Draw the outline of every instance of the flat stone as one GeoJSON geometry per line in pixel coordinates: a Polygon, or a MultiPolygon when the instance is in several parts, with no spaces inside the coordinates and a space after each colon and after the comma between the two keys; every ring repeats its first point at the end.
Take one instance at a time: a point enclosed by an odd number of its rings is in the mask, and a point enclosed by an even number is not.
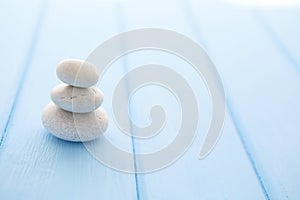
{"type": "Polygon", "coordinates": [[[92,64],[85,61],[74,59],[68,59],[61,61],[57,66],[56,72],[59,79],[66,84],[78,87],[86,88],[90,87],[94,85],[98,82],[99,76],[96,66],[92,64]]]}
{"type": "Polygon", "coordinates": [[[51,101],[44,109],[42,115],[42,122],[45,128],[53,135],[61,139],[74,142],[84,142],[93,140],[97,138],[107,130],[108,124],[108,120],[107,115],[103,108],[99,108],[93,112],[81,114],[79,113],[72,113],[61,109],[53,103],[51,101]]]}
{"type": "Polygon", "coordinates": [[[59,107],[67,111],[79,113],[85,113],[90,112],[95,110],[102,104],[103,100],[103,94],[97,87],[85,88],[80,88],[71,86],[64,84],[60,84],[53,89],[51,93],[51,98],[54,103],[59,107]]]}

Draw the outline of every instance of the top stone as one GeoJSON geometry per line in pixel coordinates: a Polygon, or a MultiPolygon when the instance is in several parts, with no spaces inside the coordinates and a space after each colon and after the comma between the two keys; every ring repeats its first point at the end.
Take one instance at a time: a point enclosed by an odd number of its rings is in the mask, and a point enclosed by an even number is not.
{"type": "Polygon", "coordinates": [[[86,88],[90,87],[94,85],[98,82],[99,76],[96,66],[90,63],[81,60],[73,59],[68,59],[60,62],[57,66],[56,72],[59,79],[63,82],[69,85],[77,87],[86,88]]]}

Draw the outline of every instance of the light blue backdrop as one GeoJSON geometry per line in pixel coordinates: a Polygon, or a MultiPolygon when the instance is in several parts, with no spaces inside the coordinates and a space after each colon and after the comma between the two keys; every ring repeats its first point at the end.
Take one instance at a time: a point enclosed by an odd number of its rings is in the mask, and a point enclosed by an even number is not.
{"type": "Polygon", "coordinates": [[[263,6],[237,4],[224,1],[173,0],[159,1],[116,0],[112,1],[31,0],[23,1],[0,1],[0,52],[1,56],[0,83],[0,199],[162,199],[228,199],[233,200],[252,199],[300,199],[300,124],[300,7],[268,4],[263,6]],[[99,163],[87,152],[82,144],[62,141],[48,134],[41,124],[40,118],[42,109],[50,100],[49,94],[53,87],[59,83],[55,73],[56,64],[61,60],[67,58],[85,59],[94,48],[112,36],[124,31],[145,27],[163,28],[176,31],[190,37],[204,47],[216,66],[224,83],[227,100],[226,120],[224,125],[223,134],[213,152],[205,160],[198,160],[197,156],[204,138],[204,133],[208,126],[210,113],[210,100],[202,80],[197,78],[194,71],[186,66],[182,68],[183,63],[170,55],[160,55],[154,52],[136,53],[126,57],[126,62],[116,62],[98,86],[106,96],[103,106],[108,112],[111,121],[106,135],[113,142],[128,151],[143,152],[150,152],[162,147],[172,140],[180,122],[178,105],[174,97],[157,87],[146,88],[133,98],[130,107],[132,119],[139,124],[148,124],[149,105],[159,103],[165,106],[169,118],[161,136],[148,141],[132,140],[121,133],[113,122],[110,98],[119,78],[134,67],[149,61],[169,64],[189,80],[199,100],[201,125],[198,136],[192,146],[183,157],[171,166],[157,172],[148,174],[127,174],[118,172],[108,168],[99,163]]]}

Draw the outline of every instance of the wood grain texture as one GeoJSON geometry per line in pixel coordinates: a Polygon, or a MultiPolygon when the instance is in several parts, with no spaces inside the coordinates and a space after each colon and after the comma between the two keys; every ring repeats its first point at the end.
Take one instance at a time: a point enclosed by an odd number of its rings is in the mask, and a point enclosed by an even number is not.
{"type": "MultiPolygon", "coordinates": [[[[161,52],[158,53],[146,51],[127,56],[128,70],[131,70],[140,65],[147,63],[157,63],[169,66],[188,80],[198,98],[200,109],[200,124],[198,136],[192,146],[183,157],[169,167],[160,170],[154,173],[142,175],[138,175],[138,186],[140,199],[265,199],[264,194],[258,180],[250,163],[234,126],[229,115],[227,115],[223,135],[220,140],[215,149],[206,159],[202,160],[197,159],[204,136],[209,125],[209,121],[211,114],[211,105],[209,96],[201,78],[191,68],[188,64],[179,59],[161,52]]],[[[146,87],[135,93],[131,106],[131,112],[135,123],[142,125],[146,125],[151,123],[147,117],[151,107],[156,104],[161,104],[166,110],[168,119],[163,131],[157,136],[148,140],[141,140],[135,139],[135,148],[137,153],[152,152],[163,148],[173,140],[178,130],[180,123],[180,110],[178,103],[174,97],[166,91],[156,87],[146,87]]],[[[183,11],[182,3],[178,1],[164,2],[153,1],[148,3],[142,2],[124,3],[122,8],[120,8],[121,17],[124,31],[142,27],[150,27],[170,29],[189,36],[194,40],[198,40],[199,35],[194,32],[183,11]]],[[[141,165],[144,163],[137,163],[141,165]]]]}
{"type": "Polygon", "coordinates": [[[300,95],[300,74],[299,27],[299,8],[271,9],[252,9],[227,3],[221,0],[209,1],[190,0],[186,1],[105,1],[68,1],[51,0],[47,1],[33,0],[22,3],[14,1],[0,1],[0,23],[1,27],[0,52],[3,58],[0,83],[0,138],[0,199],[172,199],[281,199],[299,199],[300,195],[299,131],[300,95]],[[115,86],[123,75],[138,66],[148,63],[165,64],[181,74],[192,87],[199,102],[200,113],[198,135],[191,147],[179,160],[172,165],[150,174],[126,174],[115,171],[102,165],[89,154],[81,143],[73,143],[62,141],[48,134],[42,126],[40,119],[42,109],[50,100],[50,93],[53,87],[60,83],[55,73],[56,64],[61,60],[67,58],[85,59],[97,45],[116,34],[125,31],[143,27],[164,28],[182,33],[200,43],[205,48],[215,64],[223,80],[227,96],[227,113],[222,137],[211,154],[203,160],[197,159],[211,116],[211,106],[210,97],[202,80],[189,65],[180,59],[162,52],[136,52],[126,56],[115,63],[106,73],[98,85],[105,95],[103,107],[107,110],[111,123],[105,136],[117,146],[131,152],[140,153],[151,152],[163,148],[174,139],[180,124],[180,107],[175,97],[160,87],[144,87],[133,96],[129,108],[129,112],[134,122],[144,127],[151,122],[148,114],[152,105],[160,104],[166,109],[167,119],[164,130],[157,136],[148,140],[132,139],[123,135],[113,121],[111,100],[115,86]]]}
{"type": "MultiPolygon", "coordinates": [[[[115,10],[113,6],[102,4],[90,4],[86,2],[72,1],[52,1],[48,6],[48,12],[44,22],[37,45],[35,54],[20,94],[5,142],[1,148],[0,157],[0,199],[16,199],[20,197],[24,199],[121,199],[136,199],[135,180],[133,175],[121,173],[108,168],[99,163],[89,154],[81,143],[72,143],[59,140],[47,133],[41,124],[40,118],[42,109],[50,100],[51,88],[60,83],[55,73],[56,65],[62,58],[76,58],[83,59],[103,40],[114,34],[116,30],[115,18],[115,10]]],[[[124,146],[131,150],[131,139],[119,142],[124,146]]],[[[108,136],[117,129],[112,123],[107,132],[108,136]]],[[[117,68],[111,73],[118,73],[121,69],[117,68]]],[[[104,108],[111,114],[104,103],[104,108]]]]}
{"type": "Polygon", "coordinates": [[[31,59],[31,53],[33,50],[35,37],[34,32],[38,31],[39,16],[41,18],[41,12],[39,12],[43,6],[42,2],[39,0],[31,0],[26,2],[28,3],[15,1],[0,1],[0,24],[1,28],[0,47],[1,45],[0,52],[2,60],[0,70],[1,77],[0,82],[0,125],[0,147],[5,137],[7,130],[8,122],[10,119],[11,112],[14,108],[15,103],[14,99],[19,93],[21,83],[22,85],[24,73],[31,59]]]}
{"type": "Polygon", "coordinates": [[[204,4],[193,1],[192,6],[196,14],[201,32],[211,55],[219,69],[228,90],[227,98],[232,116],[245,147],[248,151],[255,168],[267,195],[271,199],[295,199],[299,198],[299,180],[294,178],[299,176],[299,170],[300,161],[296,158],[300,149],[297,143],[299,126],[297,118],[300,112],[299,101],[299,96],[300,88],[298,87],[300,82],[299,76],[295,71],[289,60],[277,45],[269,32],[262,28],[253,12],[249,9],[225,4],[218,4],[208,3],[204,4]],[[213,15],[208,11],[212,9],[219,15],[213,15]]]}
{"type": "Polygon", "coordinates": [[[256,19],[256,22],[260,25],[263,30],[265,30],[270,37],[274,44],[284,56],[289,64],[290,67],[294,67],[298,74],[300,71],[300,47],[299,49],[300,42],[299,38],[300,32],[299,28],[300,24],[300,13],[299,15],[300,7],[298,6],[296,7],[291,7],[272,9],[263,9],[257,10],[253,13],[256,19]]]}

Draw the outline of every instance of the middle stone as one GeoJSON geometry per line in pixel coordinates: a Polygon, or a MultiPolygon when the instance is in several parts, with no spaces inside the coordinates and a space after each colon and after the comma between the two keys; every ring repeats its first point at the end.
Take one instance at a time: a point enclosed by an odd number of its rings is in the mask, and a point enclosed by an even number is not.
{"type": "Polygon", "coordinates": [[[53,89],[51,93],[51,98],[54,103],[59,107],[67,111],[78,113],[86,113],[91,112],[95,110],[102,104],[103,100],[103,94],[97,87],[85,88],[80,88],[71,86],[64,84],[60,84],[53,89]]]}

